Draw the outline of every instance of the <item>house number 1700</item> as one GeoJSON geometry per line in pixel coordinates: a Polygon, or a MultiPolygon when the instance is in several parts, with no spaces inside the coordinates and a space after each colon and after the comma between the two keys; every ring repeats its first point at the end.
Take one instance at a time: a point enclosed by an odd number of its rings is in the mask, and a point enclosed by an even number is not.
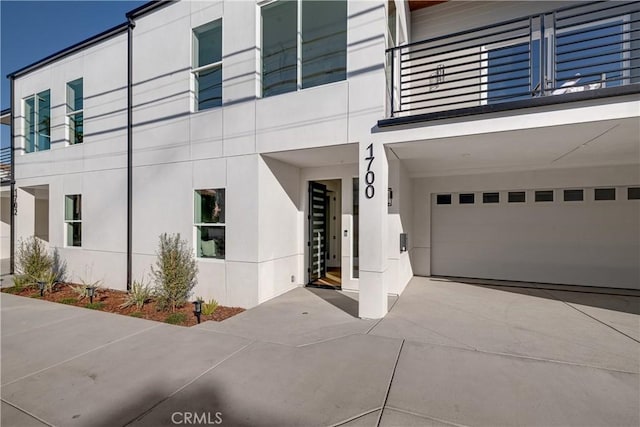
{"type": "Polygon", "coordinates": [[[370,144],[366,149],[368,156],[363,160],[368,161],[366,174],[365,175],[365,180],[366,186],[365,191],[365,195],[368,200],[374,197],[375,191],[373,184],[375,180],[375,173],[371,169],[372,164],[375,157],[373,155],[373,144],[370,144]]]}

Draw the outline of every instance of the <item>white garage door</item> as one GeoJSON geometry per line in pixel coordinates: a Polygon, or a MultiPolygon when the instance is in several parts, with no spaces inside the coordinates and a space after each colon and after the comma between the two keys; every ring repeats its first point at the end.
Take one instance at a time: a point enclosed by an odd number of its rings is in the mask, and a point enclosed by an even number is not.
{"type": "Polygon", "coordinates": [[[640,289],[640,187],[619,187],[615,188],[566,189],[432,194],[432,223],[431,267],[433,275],[537,282],[640,289]]]}

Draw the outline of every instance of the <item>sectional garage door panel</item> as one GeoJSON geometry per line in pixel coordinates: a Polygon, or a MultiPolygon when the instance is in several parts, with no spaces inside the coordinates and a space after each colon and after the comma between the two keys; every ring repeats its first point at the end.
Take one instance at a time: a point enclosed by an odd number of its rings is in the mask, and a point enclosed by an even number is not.
{"type": "Polygon", "coordinates": [[[481,198],[473,204],[457,204],[457,194],[453,194],[451,205],[439,205],[432,199],[432,243],[431,262],[433,275],[465,277],[640,289],[640,202],[632,200],[569,202],[560,201],[543,202],[511,203],[506,203],[506,193],[497,204],[483,204],[481,198]]]}

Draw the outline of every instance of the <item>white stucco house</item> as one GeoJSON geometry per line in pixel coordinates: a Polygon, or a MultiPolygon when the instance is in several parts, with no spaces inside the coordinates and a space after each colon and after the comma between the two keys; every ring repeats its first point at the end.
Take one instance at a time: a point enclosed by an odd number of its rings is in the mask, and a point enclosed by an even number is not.
{"type": "Polygon", "coordinates": [[[7,115],[12,131],[11,167],[2,176],[2,258],[7,258],[20,238],[37,235],[66,260],[71,278],[102,279],[107,286],[120,289],[149,272],[161,233],[179,233],[192,244],[200,268],[196,294],[229,305],[252,307],[298,286],[321,285],[359,292],[360,317],[379,318],[387,314],[387,294],[400,294],[414,274],[634,289],[640,289],[640,4],[636,2],[365,1],[191,1],[152,2],[128,13],[123,24],[11,74],[12,104],[7,115]]]}

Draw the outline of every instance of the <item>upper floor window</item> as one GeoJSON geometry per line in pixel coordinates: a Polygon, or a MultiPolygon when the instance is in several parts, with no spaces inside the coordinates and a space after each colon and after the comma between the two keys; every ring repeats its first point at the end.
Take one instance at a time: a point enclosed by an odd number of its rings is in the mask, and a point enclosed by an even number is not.
{"type": "Polygon", "coordinates": [[[192,72],[194,77],[195,87],[195,102],[196,110],[202,110],[222,105],[222,20],[220,19],[197,28],[193,30],[193,63],[192,72]]]}
{"type": "Polygon", "coordinates": [[[69,144],[78,144],[83,142],[83,79],[81,78],[68,83],[67,82],[66,103],[66,108],[68,131],[68,138],[69,144]]]}
{"type": "Polygon", "coordinates": [[[347,2],[343,0],[333,1],[285,1],[281,0],[262,7],[262,96],[269,96],[321,85],[346,79],[347,2]]]}
{"type": "Polygon", "coordinates": [[[24,109],[24,119],[25,127],[24,131],[25,137],[25,150],[27,153],[37,151],[47,150],[50,149],[50,131],[51,127],[50,100],[50,89],[24,99],[23,103],[24,109]]]}

